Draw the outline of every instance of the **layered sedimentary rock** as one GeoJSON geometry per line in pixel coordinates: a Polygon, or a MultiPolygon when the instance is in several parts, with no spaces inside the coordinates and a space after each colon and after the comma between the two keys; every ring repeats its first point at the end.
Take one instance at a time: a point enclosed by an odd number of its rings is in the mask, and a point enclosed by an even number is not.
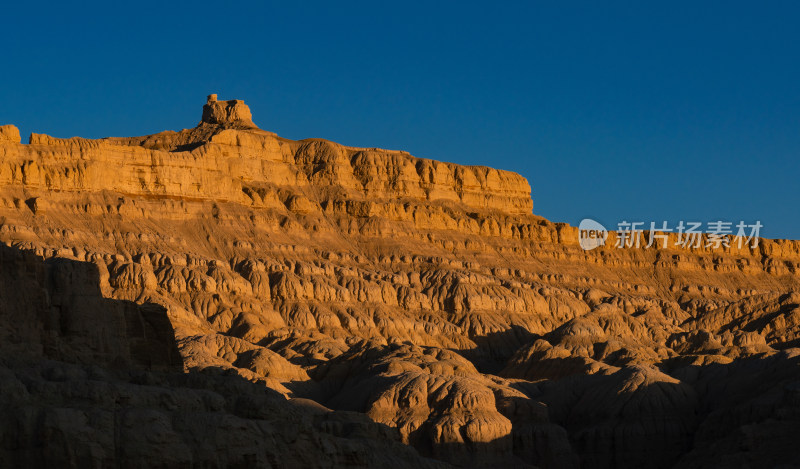
{"type": "MultiPolygon", "coordinates": [[[[581,250],[575,228],[533,216],[529,184],[518,174],[482,167],[469,167],[416,158],[403,151],[348,147],[318,139],[291,141],[257,128],[243,101],[219,101],[211,95],[196,128],[132,138],[60,139],[34,133],[23,145],[14,126],[0,126],[0,238],[14,258],[37,259],[47,278],[69,277],[69,281],[16,286],[1,298],[7,324],[2,350],[39,348],[22,366],[9,357],[4,362],[16,381],[2,397],[8,409],[23,401],[46,417],[18,416],[1,431],[6,461],[36,461],[33,447],[78,465],[117,462],[119,447],[148,463],[277,466],[364,466],[386,458],[396,465],[591,467],[652,467],[797,463],[792,441],[800,427],[800,241],[762,240],[757,247],[581,250]],[[101,381],[136,404],[96,403],[98,418],[73,403],[92,394],[87,366],[119,370],[101,381]],[[66,384],[48,385],[46,369],[51,360],[73,377],[66,384]],[[32,422],[49,422],[47,429],[64,437],[56,443],[36,439],[32,422]],[[90,443],[98,431],[126,432],[125,443],[90,443]],[[145,369],[158,384],[132,384],[145,369]],[[76,386],[82,390],[55,403],[54,395],[76,386]],[[217,424],[200,432],[193,421],[217,424]],[[247,396],[239,399],[226,394],[228,387],[247,396]],[[169,397],[152,397],[154,385],[169,397]],[[71,409],[48,418],[51,408],[71,409]],[[199,442],[214,441],[213,451],[199,442]]],[[[18,264],[3,262],[4,274],[14,278],[18,264]]]]}

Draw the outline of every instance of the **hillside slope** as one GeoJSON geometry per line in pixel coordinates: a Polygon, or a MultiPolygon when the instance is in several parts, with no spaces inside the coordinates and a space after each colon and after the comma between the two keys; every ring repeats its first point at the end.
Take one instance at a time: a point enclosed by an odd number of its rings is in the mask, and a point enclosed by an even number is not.
{"type": "Polygon", "coordinates": [[[459,466],[624,467],[769,467],[800,462],[794,446],[800,426],[800,241],[761,240],[757,248],[580,249],[576,228],[535,217],[528,182],[517,174],[484,167],[469,167],[416,158],[403,151],[348,147],[318,139],[291,141],[257,128],[243,101],[218,101],[211,95],[196,128],[141,137],[64,140],[34,133],[23,145],[14,126],[0,126],[0,241],[6,245],[4,258],[26,258],[31,265],[73,265],[84,274],[49,294],[47,280],[15,286],[19,261],[2,263],[7,282],[0,303],[4,324],[3,373],[14,376],[0,395],[7,410],[25,405],[50,417],[33,418],[30,413],[2,422],[3,459],[23,463],[51,453],[77,466],[121,461],[123,443],[95,443],[97,430],[148,440],[130,444],[143,463],[278,466],[374,466],[381,457],[400,467],[441,462],[459,466]],[[116,371],[101,380],[119,388],[116,403],[92,404],[95,369],[116,371]],[[122,325],[150,317],[158,334],[122,325]],[[218,428],[200,435],[193,422],[213,422],[238,429],[218,428]],[[52,360],[68,376],[64,379],[47,377],[52,360]],[[145,372],[154,383],[130,384],[145,372]],[[270,459],[275,451],[300,459],[270,459]],[[23,359],[16,350],[40,350],[23,359]],[[264,424],[265,408],[277,409],[264,424]],[[59,438],[36,438],[43,430],[59,438]],[[228,415],[224,424],[209,414],[228,415]]]}

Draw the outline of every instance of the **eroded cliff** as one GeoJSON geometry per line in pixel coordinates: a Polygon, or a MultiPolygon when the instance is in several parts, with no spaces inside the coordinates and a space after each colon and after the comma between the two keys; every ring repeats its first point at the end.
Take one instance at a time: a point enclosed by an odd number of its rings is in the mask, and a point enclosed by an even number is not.
{"type": "MultiPolygon", "coordinates": [[[[462,466],[649,467],[799,463],[791,445],[800,428],[800,242],[763,239],[757,248],[707,249],[580,249],[575,228],[533,216],[529,182],[517,174],[484,167],[469,167],[416,158],[406,152],[348,147],[318,139],[291,141],[257,128],[242,101],[219,101],[211,95],[195,128],[134,138],[60,139],[34,133],[23,145],[14,126],[0,126],[0,242],[45,262],[76,262],[97,269],[87,284],[99,300],[124,305],[122,318],[162,308],[186,375],[163,377],[172,393],[196,376],[250,389],[249,394],[269,391],[278,426],[283,415],[314,414],[292,432],[326,441],[294,447],[291,439],[274,443],[286,454],[304,450],[309,460],[288,460],[287,465],[349,465],[366,465],[397,451],[396,465],[435,464],[419,455],[462,466]],[[288,402],[306,402],[302,411],[285,410],[288,402]],[[359,456],[348,460],[347,445],[359,456]]],[[[137,446],[137,451],[158,453],[180,446],[183,460],[199,464],[212,461],[189,428],[192,416],[180,424],[164,409],[172,425],[163,440],[137,446]]],[[[252,453],[253,464],[282,466],[264,456],[270,446],[246,442],[269,433],[249,420],[238,434],[246,441],[237,445],[215,432],[220,465],[252,453]]],[[[111,340],[91,313],[100,306],[82,303],[69,311],[87,311],[77,323],[95,341],[111,340]]],[[[30,325],[30,335],[11,329],[4,343],[47,344],[40,325],[30,325]]],[[[52,427],[71,438],[63,448],[93,439],[57,419],[52,427]]],[[[70,355],[47,355],[48,359],[107,366],[86,344],[83,362],[70,355]]],[[[25,460],[30,445],[5,446],[6,456],[25,460]]],[[[227,400],[216,409],[243,419],[242,410],[227,400]]],[[[132,370],[145,366],[122,352],[132,370]]],[[[129,428],[112,418],[109,429],[129,428]]],[[[21,384],[30,395],[36,379],[21,384]]],[[[12,304],[3,314],[26,309],[12,304]]],[[[109,407],[107,417],[125,411],[109,407]]],[[[70,336],[64,327],[51,334],[70,336]]]]}

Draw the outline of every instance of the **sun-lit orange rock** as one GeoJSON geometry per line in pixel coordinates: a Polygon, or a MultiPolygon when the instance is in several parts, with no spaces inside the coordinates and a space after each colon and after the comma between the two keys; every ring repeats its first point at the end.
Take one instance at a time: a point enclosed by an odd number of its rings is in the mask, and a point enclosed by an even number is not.
{"type": "Polygon", "coordinates": [[[142,463],[276,465],[269,454],[287,455],[293,465],[397,466],[445,464],[493,467],[701,467],[718,464],[780,465],[796,462],[790,437],[800,428],[800,367],[800,241],[762,240],[757,249],[615,249],[612,244],[588,252],[580,248],[576,228],[534,216],[529,181],[514,172],[416,158],[403,151],[349,147],[319,139],[292,141],[256,127],[245,102],[209,96],[197,127],[146,136],[90,140],[33,134],[24,145],[15,126],[0,126],[0,240],[4,245],[0,304],[5,356],[25,350],[35,374],[14,363],[2,368],[5,406],[59,399],[59,411],[36,407],[39,418],[17,411],[0,435],[21,427],[65,436],[34,461],[21,439],[0,460],[104,465],[115,461],[114,444],[99,435],[123,432],[127,454],[142,463]],[[97,416],[60,395],[96,402],[97,416]],[[294,452],[291,441],[306,442],[294,452]]]}

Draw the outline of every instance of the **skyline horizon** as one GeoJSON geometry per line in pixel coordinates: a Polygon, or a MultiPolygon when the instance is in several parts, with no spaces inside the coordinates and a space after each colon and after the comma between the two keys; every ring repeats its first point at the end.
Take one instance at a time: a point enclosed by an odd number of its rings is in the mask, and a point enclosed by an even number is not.
{"type": "MultiPolygon", "coordinates": [[[[513,172],[525,178],[528,183],[531,187],[531,199],[533,203],[533,209],[532,214],[544,218],[553,223],[565,223],[570,226],[577,228],[586,220],[597,222],[592,218],[584,218],[578,221],[553,219],[542,215],[536,212],[536,201],[533,195],[533,185],[526,175],[511,169],[500,168],[486,164],[470,164],[465,166],[487,167],[500,170],[513,172]]],[[[648,224],[660,222],[664,224],[672,233],[677,227],[680,222],[682,234],[684,220],[660,220],[656,219],[646,220],[626,221],[625,217],[621,217],[619,222],[610,224],[608,230],[612,232],[626,229],[620,226],[620,224],[641,223],[645,226],[641,231],[649,231],[648,224]],[[671,226],[676,226],[675,229],[669,228],[671,226]],[[612,227],[617,226],[617,230],[612,227]],[[673,221],[677,223],[669,223],[673,221]]],[[[82,138],[97,139],[121,137],[136,137],[145,135],[108,135],[101,137],[85,137],[78,135],[67,137],[52,135],[45,132],[23,132],[20,128],[20,134],[24,144],[26,139],[23,136],[27,134],[29,140],[33,134],[43,134],[58,138],[82,138]]],[[[409,153],[412,157],[431,160],[460,165],[460,163],[453,161],[446,161],[433,158],[425,158],[414,155],[401,148],[387,148],[368,146],[350,145],[338,142],[332,140],[324,139],[351,148],[379,148],[383,150],[404,152],[409,153]]],[[[245,99],[234,97],[225,97],[219,101],[240,101],[247,104],[245,99]]],[[[184,130],[189,127],[181,129],[177,128],[169,129],[164,129],[156,133],[184,130]]],[[[760,239],[791,240],[796,240],[791,238],[766,238],[761,235],[760,239]]],[[[696,222],[709,224],[717,220],[693,220],[696,222]]],[[[739,222],[743,223],[748,220],[718,220],[723,222],[729,221],[732,223],[739,222]]],[[[292,140],[307,140],[318,139],[321,137],[306,137],[292,140]]],[[[254,123],[258,129],[273,132],[270,130],[259,126],[254,118],[254,123]]],[[[212,95],[217,99],[218,93],[211,93],[205,96],[209,99],[212,95]]],[[[759,224],[759,228],[764,228],[761,224],[760,220],[749,220],[759,224]]],[[[701,233],[706,234],[714,231],[704,230],[700,230],[701,233]]],[[[278,137],[287,138],[277,133],[278,137]]],[[[203,122],[198,122],[198,126],[203,122]]],[[[730,234],[734,237],[734,232],[730,234]]]]}
{"type": "MultiPolygon", "coordinates": [[[[479,2],[385,5],[358,2],[344,6],[321,3],[304,7],[275,3],[244,3],[229,7],[199,0],[190,6],[152,3],[153,14],[132,14],[123,6],[92,2],[76,6],[53,4],[44,16],[30,5],[8,5],[7,15],[14,18],[0,34],[10,47],[0,85],[7,93],[0,111],[0,124],[15,124],[25,136],[34,131],[64,138],[144,135],[194,126],[199,116],[199,102],[210,93],[248,102],[260,127],[291,139],[322,138],[350,146],[392,148],[420,157],[466,165],[482,165],[519,173],[531,183],[535,214],[575,226],[586,217],[609,224],[624,220],[760,220],[765,238],[800,240],[800,193],[794,188],[800,175],[800,87],[800,31],[795,25],[800,5],[785,0],[757,7],[743,1],[646,5],[621,1],[601,6],[584,0],[563,5],[516,3],[488,8],[479,2]]],[[[152,6],[147,2],[138,5],[143,12],[152,6]]]]}

